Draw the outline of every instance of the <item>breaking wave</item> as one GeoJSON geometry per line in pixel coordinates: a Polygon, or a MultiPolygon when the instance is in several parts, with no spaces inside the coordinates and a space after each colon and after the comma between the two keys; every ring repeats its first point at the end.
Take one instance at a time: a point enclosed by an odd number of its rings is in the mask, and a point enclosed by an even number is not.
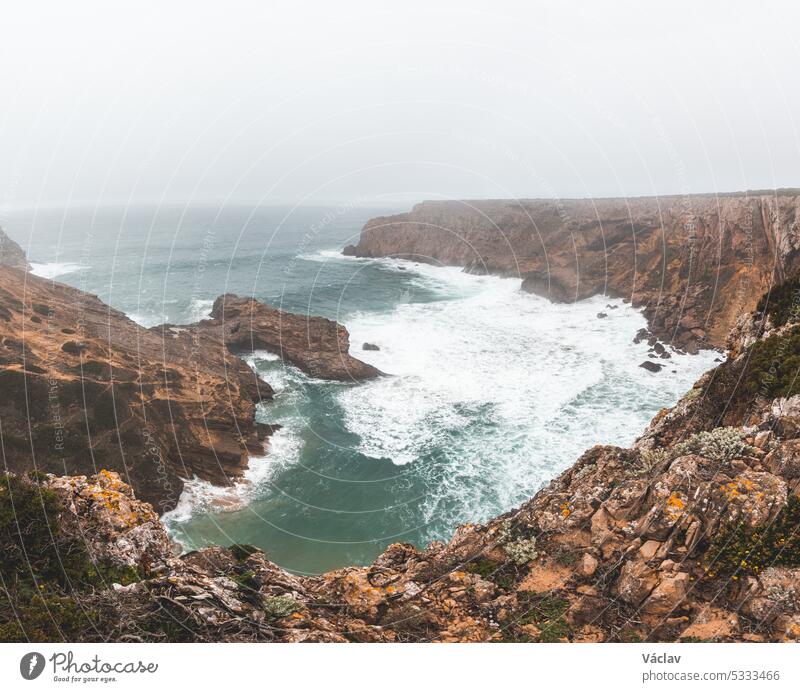
{"type": "Polygon", "coordinates": [[[51,279],[76,272],[87,268],[77,263],[71,262],[32,263],[31,264],[31,273],[42,278],[51,279]]]}

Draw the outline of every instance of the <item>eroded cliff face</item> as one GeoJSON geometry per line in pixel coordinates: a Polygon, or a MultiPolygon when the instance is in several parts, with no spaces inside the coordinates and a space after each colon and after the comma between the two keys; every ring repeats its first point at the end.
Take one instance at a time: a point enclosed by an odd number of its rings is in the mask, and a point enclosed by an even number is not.
{"type": "Polygon", "coordinates": [[[773,283],[779,283],[798,270],[800,239],[800,191],[785,191],[679,197],[613,199],[423,202],[408,213],[373,219],[364,227],[358,245],[346,248],[345,253],[362,257],[393,257],[465,267],[468,271],[522,277],[523,289],[559,301],[576,301],[598,293],[623,298],[642,308],[655,336],[692,353],[702,346],[722,347],[737,318],[754,307],[757,299],[773,283]]]}
{"type": "Polygon", "coordinates": [[[23,250],[15,241],[7,236],[1,227],[0,230],[0,265],[25,270],[29,270],[30,266],[23,250]]]}
{"type": "MultiPolygon", "coordinates": [[[[237,349],[267,348],[314,376],[345,380],[375,376],[377,371],[347,354],[350,339],[344,327],[326,320],[287,313],[250,301],[228,297],[227,315],[192,325],[143,328],[98,299],[79,290],[14,269],[0,266],[0,418],[5,468],[18,472],[33,470],[58,474],[91,474],[103,469],[118,471],[140,497],[165,512],[177,504],[184,480],[196,476],[222,486],[232,483],[245,472],[250,454],[261,456],[271,428],[256,421],[256,404],[270,399],[273,391],[234,353],[237,349]]],[[[222,300],[214,307],[221,312],[222,300]]]]}

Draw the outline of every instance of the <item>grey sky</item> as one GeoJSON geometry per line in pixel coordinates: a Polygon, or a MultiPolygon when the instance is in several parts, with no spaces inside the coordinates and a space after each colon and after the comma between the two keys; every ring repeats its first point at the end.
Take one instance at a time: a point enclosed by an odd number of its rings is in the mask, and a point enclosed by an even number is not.
{"type": "Polygon", "coordinates": [[[152,3],[139,1],[121,9],[120,3],[3,3],[1,16],[0,207],[168,201],[350,203],[382,205],[442,197],[602,196],[674,193],[800,185],[798,7],[792,2],[468,2],[284,2],[152,3]]]}

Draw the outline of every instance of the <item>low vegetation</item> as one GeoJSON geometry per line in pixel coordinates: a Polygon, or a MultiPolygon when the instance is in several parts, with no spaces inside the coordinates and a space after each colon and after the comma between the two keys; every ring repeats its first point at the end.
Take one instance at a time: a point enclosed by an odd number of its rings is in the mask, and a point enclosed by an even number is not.
{"type": "Polygon", "coordinates": [[[768,567],[777,566],[795,567],[800,566],[800,535],[797,531],[800,521],[800,498],[792,495],[774,521],[765,526],[753,529],[741,523],[714,536],[706,553],[706,569],[708,576],[726,575],[757,574],[768,567]]]}
{"type": "Polygon", "coordinates": [[[703,431],[692,435],[684,441],[676,445],[672,451],[672,457],[675,458],[690,454],[697,454],[720,464],[728,462],[740,456],[750,454],[755,450],[743,441],[743,434],[740,429],[732,427],[720,427],[709,431],[703,431]]]}
{"type": "Polygon", "coordinates": [[[280,619],[291,615],[303,609],[303,606],[290,596],[286,595],[278,595],[274,596],[268,596],[263,599],[263,608],[268,617],[275,619],[280,619]]]}
{"type": "Polygon", "coordinates": [[[754,344],[747,356],[747,363],[743,379],[745,392],[752,397],[758,395],[769,398],[788,397],[800,394],[800,326],[796,326],[781,334],[775,334],[754,344]]]}
{"type": "Polygon", "coordinates": [[[98,598],[84,599],[82,595],[94,593],[111,582],[129,583],[138,577],[135,572],[94,564],[81,543],[62,534],[57,519],[62,508],[56,493],[40,484],[36,477],[19,477],[5,475],[0,478],[0,624],[0,641],[12,642],[29,641],[89,641],[103,638],[103,600],[98,598]]]}
{"type": "Polygon", "coordinates": [[[523,565],[536,559],[539,555],[536,545],[536,539],[534,536],[528,537],[520,536],[516,536],[511,528],[510,522],[504,522],[499,533],[499,541],[509,559],[516,565],[523,565]]]}
{"type": "Polygon", "coordinates": [[[569,607],[569,601],[554,594],[535,594],[523,592],[518,595],[524,614],[516,622],[516,626],[532,625],[535,629],[527,629],[530,633],[519,640],[537,641],[547,643],[552,643],[568,639],[571,633],[571,629],[566,619],[566,614],[569,607]]]}
{"type": "Polygon", "coordinates": [[[800,321],[800,279],[793,280],[772,288],[769,292],[764,294],[757,304],[757,311],[766,313],[770,318],[774,326],[778,327],[800,321]]]}

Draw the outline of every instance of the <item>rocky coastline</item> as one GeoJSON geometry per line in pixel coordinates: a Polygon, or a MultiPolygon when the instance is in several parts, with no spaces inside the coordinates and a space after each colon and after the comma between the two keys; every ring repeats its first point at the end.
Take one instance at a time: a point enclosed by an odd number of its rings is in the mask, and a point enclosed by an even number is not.
{"type": "Polygon", "coordinates": [[[17,473],[33,471],[66,475],[92,475],[103,469],[118,472],[142,500],[152,503],[161,514],[175,507],[186,479],[197,477],[219,485],[232,484],[246,472],[249,456],[262,456],[272,428],[256,421],[256,404],[272,399],[273,390],[238,356],[244,350],[267,349],[313,377],[353,382],[381,374],[376,369],[349,355],[349,334],[343,326],[323,318],[288,313],[251,300],[225,294],[215,302],[211,318],[192,325],[163,325],[146,329],[93,296],[66,285],[27,273],[16,257],[10,257],[12,266],[0,264],[0,382],[4,395],[0,408],[5,469],[17,473]]]}
{"type": "Polygon", "coordinates": [[[601,294],[621,298],[644,310],[651,332],[660,340],[692,353],[703,347],[722,348],[738,317],[754,308],[756,300],[774,283],[780,283],[800,271],[800,191],[792,189],[721,194],[633,198],[428,201],[416,205],[410,212],[373,219],[366,224],[356,245],[345,247],[345,254],[360,257],[395,257],[416,261],[464,267],[464,271],[522,278],[522,289],[563,303],[601,294]]]}
{"type": "MultiPolygon", "coordinates": [[[[673,408],[661,410],[631,448],[595,446],[519,508],[484,524],[460,526],[449,542],[427,545],[393,544],[372,564],[311,576],[288,574],[253,546],[214,547],[178,556],[155,511],[113,470],[64,469],[44,475],[21,466],[0,485],[0,516],[15,496],[15,526],[31,527],[27,541],[38,536],[34,528],[47,522],[61,551],[84,555],[91,567],[54,570],[45,548],[38,569],[47,588],[31,594],[20,587],[0,602],[0,638],[11,640],[373,642],[536,642],[797,641],[800,637],[800,429],[800,276],[795,265],[794,194],[748,201],[735,196],[723,199],[724,219],[742,206],[761,211],[763,237],[765,247],[774,242],[774,264],[736,268],[739,249],[726,256],[724,270],[700,272],[704,282],[718,276],[718,298],[692,289],[694,273],[668,269],[669,286],[649,319],[661,338],[688,350],[704,342],[728,348],[725,360],[702,377],[673,408]],[[666,314],[661,328],[655,318],[673,298],[705,318],[702,338],[666,314]],[[57,610],[64,615],[55,622],[40,615],[57,610]]],[[[79,298],[88,303],[91,327],[77,338],[58,320],[48,332],[27,331],[22,358],[4,338],[2,375],[14,383],[51,375],[67,383],[88,360],[133,369],[107,332],[109,307],[61,286],[54,297],[43,282],[16,269],[1,269],[2,304],[10,316],[0,324],[7,331],[40,314],[35,306],[63,297],[47,314],[60,315],[79,298]],[[78,342],[79,360],[46,361],[39,353],[52,348],[54,333],[61,353],[66,342],[78,342]]],[[[190,361],[203,370],[165,376],[147,401],[138,398],[129,408],[148,407],[161,387],[177,387],[187,413],[171,432],[191,430],[192,411],[212,409],[205,396],[221,387],[212,365],[234,367],[231,348],[280,347],[269,331],[277,316],[243,299],[226,296],[217,301],[211,320],[187,328],[168,326],[143,331],[116,314],[113,323],[132,337],[176,355],[198,341],[204,349],[190,361]]],[[[354,252],[363,256],[401,256],[466,265],[480,236],[480,261],[493,271],[504,272],[496,237],[466,230],[450,245],[424,240],[423,221],[413,220],[402,248],[385,228],[399,229],[407,221],[370,222],[354,252]]],[[[697,209],[694,219],[706,219],[696,257],[716,257],[712,244],[738,248],[739,232],[697,209]]],[[[0,526],[4,583],[25,583],[21,534],[0,526]]],[[[243,369],[234,383],[243,414],[270,390],[243,369]]],[[[572,286],[561,272],[562,298],[599,290],[598,276],[583,271],[572,286]]],[[[340,365],[341,332],[329,324],[319,342],[330,356],[327,366],[340,365]]],[[[628,297],[636,303],[652,284],[636,268],[637,288],[628,297]]],[[[631,249],[622,237],[618,257],[609,257],[609,266],[621,268],[631,249]]],[[[260,437],[254,422],[234,448],[239,451],[260,437]]],[[[651,245],[662,235],[642,225],[633,235],[651,245]]],[[[670,266],[684,255],[658,259],[658,252],[649,261],[670,266]]],[[[285,349],[285,358],[301,358],[302,345],[285,349]]],[[[631,230],[626,216],[616,226],[625,237],[631,230]]],[[[524,242],[512,224],[502,235],[524,242]]],[[[620,269],[617,286],[634,279],[620,269]]],[[[232,412],[217,415],[222,430],[232,412]]],[[[4,441],[10,403],[2,414],[4,441]]],[[[163,356],[154,371],[164,377],[163,356]]]]}

